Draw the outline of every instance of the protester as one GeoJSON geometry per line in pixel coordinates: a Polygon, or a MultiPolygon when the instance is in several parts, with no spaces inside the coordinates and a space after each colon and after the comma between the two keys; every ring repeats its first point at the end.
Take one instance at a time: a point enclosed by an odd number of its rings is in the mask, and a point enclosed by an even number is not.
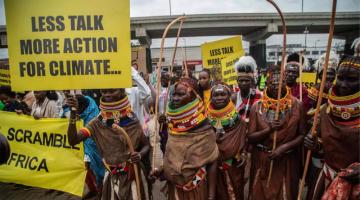
{"type": "Polygon", "coordinates": [[[0,102],[0,110],[2,111],[5,107],[5,105],[2,101],[1,99],[0,102]]]}
{"type": "Polygon", "coordinates": [[[5,164],[6,164],[8,159],[9,159],[10,155],[10,147],[9,143],[6,138],[1,132],[0,135],[0,165],[5,164]]]}
{"type": "Polygon", "coordinates": [[[229,86],[218,81],[211,89],[211,100],[207,110],[211,125],[215,128],[217,139],[217,143],[219,150],[218,167],[219,169],[217,174],[216,199],[235,199],[240,200],[244,199],[244,189],[245,185],[244,176],[244,170],[246,162],[246,134],[247,128],[245,122],[241,120],[239,115],[231,99],[232,90],[229,86]]]}
{"type": "MultiPolygon", "coordinates": [[[[292,53],[294,54],[290,54],[287,58],[286,69],[286,85],[290,88],[291,94],[302,102],[304,107],[304,111],[307,112],[310,108],[310,103],[307,91],[305,86],[300,87],[300,84],[296,82],[299,76],[300,62],[300,55],[296,53],[292,53]],[[300,99],[300,88],[302,92],[302,99],[300,99]]],[[[305,58],[301,57],[303,65],[304,67],[305,63],[305,58]]]]}
{"type": "MultiPolygon", "coordinates": [[[[159,125],[160,147],[163,153],[165,153],[166,145],[168,137],[168,124],[167,124],[165,112],[168,101],[170,101],[170,98],[168,89],[170,90],[171,79],[170,74],[169,72],[165,71],[164,70],[161,74],[161,78],[160,79],[161,83],[160,94],[155,94],[159,96],[158,107],[159,117],[158,121],[159,125]]],[[[153,101],[155,105],[155,100],[153,97],[153,101]]]]}
{"type": "MultiPolygon", "coordinates": [[[[86,182],[88,186],[90,191],[94,193],[101,193],[102,182],[104,177],[105,169],[102,160],[95,142],[94,142],[93,138],[88,138],[84,140],[84,147],[85,159],[84,157],[85,164],[88,170],[86,177],[86,182]]],[[[69,105],[74,105],[76,100],[78,103],[78,109],[77,113],[79,114],[79,118],[83,120],[85,126],[93,119],[97,117],[99,113],[99,109],[94,100],[90,97],[82,95],[82,93],[77,93],[74,97],[67,89],[64,93],[66,98],[65,101],[65,105],[63,108],[63,113],[62,117],[66,117],[70,118],[70,113],[71,111],[69,105]]]]}
{"type": "Polygon", "coordinates": [[[153,170],[152,175],[157,177],[163,172],[168,183],[168,199],[173,200],[202,200],[215,199],[217,165],[216,161],[219,153],[217,147],[215,134],[211,126],[205,116],[205,111],[204,104],[198,94],[197,82],[190,78],[182,78],[175,86],[175,90],[171,101],[169,102],[167,114],[169,122],[169,134],[164,157],[163,168],[153,170]]]}
{"type": "MultiPolygon", "coordinates": [[[[359,151],[360,137],[359,133],[360,121],[360,97],[360,84],[359,80],[360,76],[360,57],[348,56],[341,61],[337,72],[335,85],[330,90],[327,104],[321,109],[320,118],[320,130],[317,137],[312,137],[310,133],[305,137],[304,145],[313,151],[323,155],[324,163],[323,170],[317,181],[318,182],[315,189],[314,196],[321,197],[321,188],[327,188],[332,181],[334,181],[335,186],[331,187],[329,192],[333,194],[342,195],[344,199],[349,199],[356,191],[359,195],[359,182],[360,170],[359,161],[360,155],[359,151]],[[340,187],[342,182],[348,182],[347,187],[340,187]],[[343,173],[345,168],[350,173],[343,173]],[[332,188],[334,187],[339,188],[337,192],[332,188]]],[[[330,198],[328,192],[326,194],[330,198]]],[[[331,194],[332,198],[336,199],[331,194]]]]}
{"type": "MultiPolygon", "coordinates": [[[[334,52],[330,52],[329,59],[328,67],[326,73],[326,80],[324,90],[323,100],[322,104],[326,103],[328,98],[328,92],[329,90],[332,86],[335,79],[336,74],[336,70],[338,63],[339,62],[338,57],[334,52]]],[[[314,86],[309,89],[308,90],[308,96],[310,100],[310,104],[312,108],[315,108],[317,100],[320,87],[320,83],[316,83],[314,86]]],[[[315,62],[315,66],[317,70],[317,74],[316,75],[317,77],[321,82],[324,65],[326,55],[325,53],[320,56],[320,58],[315,62]]],[[[314,111],[310,108],[309,112],[310,112],[314,111]]]]}
{"type": "Polygon", "coordinates": [[[16,93],[12,91],[10,86],[1,86],[0,89],[0,99],[4,104],[4,108],[1,110],[9,112],[14,112],[18,111],[19,112],[28,111],[28,109],[26,109],[27,106],[20,103],[16,98],[16,93]]]}
{"type": "Polygon", "coordinates": [[[199,94],[204,102],[206,108],[209,103],[210,101],[211,80],[211,78],[210,71],[207,69],[203,69],[199,74],[199,94]]]}
{"type": "Polygon", "coordinates": [[[236,104],[236,108],[239,113],[241,118],[247,122],[249,121],[249,113],[252,105],[259,101],[261,97],[261,93],[256,89],[255,76],[257,68],[257,65],[254,59],[250,56],[244,56],[239,59],[239,61],[235,63],[235,69],[238,76],[237,81],[240,91],[234,94],[232,98],[236,104]]]}
{"type": "Polygon", "coordinates": [[[261,92],[262,91],[264,90],[266,86],[267,74],[266,69],[261,69],[260,73],[260,77],[259,75],[257,83],[258,84],[258,88],[261,92]]]}
{"type": "Polygon", "coordinates": [[[101,94],[99,89],[85,89],[87,90],[82,90],[83,95],[90,97],[95,101],[98,106],[100,105],[100,100],[101,94]]]}
{"type": "Polygon", "coordinates": [[[137,71],[132,66],[131,71],[132,69],[131,74],[133,83],[133,87],[125,89],[126,93],[127,94],[133,111],[136,115],[139,121],[143,128],[145,135],[148,137],[149,134],[147,128],[145,121],[146,121],[145,118],[148,114],[145,108],[148,104],[148,102],[151,96],[151,91],[150,89],[144,80],[140,75],[138,71],[137,71]]]}
{"type": "Polygon", "coordinates": [[[31,115],[36,119],[45,118],[59,118],[60,113],[60,109],[57,105],[58,96],[55,92],[49,91],[34,91],[35,101],[32,107],[31,115]]]}
{"type": "MultiPolygon", "coordinates": [[[[330,54],[325,84],[321,106],[322,109],[325,105],[328,100],[328,93],[334,82],[336,74],[336,70],[338,63],[338,56],[332,51],[330,54]]],[[[313,194],[317,179],[323,167],[323,161],[318,154],[314,153],[312,155],[311,163],[308,174],[308,179],[309,191],[307,195],[308,199],[312,199],[313,194]]],[[[307,112],[308,124],[308,129],[309,131],[312,127],[317,104],[320,86],[320,83],[318,83],[312,87],[308,90],[308,94],[310,101],[311,109],[307,112]]],[[[315,64],[315,68],[318,70],[317,76],[320,81],[322,76],[325,59],[326,54],[322,54],[315,64]]]]}
{"type": "Polygon", "coordinates": [[[354,56],[360,57],[360,37],[359,37],[357,38],[353,41],[353,42],[351,46],[352,49],[354,49],[354,56]]]}
{"type": "Polygon", "coordinates": [[[249,195],[251,199],[264,199],[268,200],[279,199],[296,199],[300,174],[300,158],[299,149],[305,135],[305,127],[303,107],[299,100],[292,96],[284,81],[281,90],[281,98],[277,100],[280,77],[280,68],[275,66],[270,71],[267,83],[267,87],[264,92],[263,96],[259,102],[253,105],[250,114],[250,119],[248,135],[248,141],[255,146],[252,153],[252,164],[249,195]],[[267,182],[271,160],[273,163],[272,174],[268,187],[267,182]],[[272,152],[273,139],[273,135],[275,131],[277,132],[276,143],[276,148],[272,152]],[[279,117],[276,121],[276,107],[279,102],[279,117]]]}
{"type": "Polygon", "coordinates": [[[20,102],[25,103],[30,111],[31,111],[32,106],[35,101],[35,97],[33,92],[31,91],[25,91],[24,93],[20,92],[17,93],[17,97],[20,102]]]}
{"type": "MultiPolygon", "coordinates": [[[[87,138],[92,137],[96,143],[103,160],[105,166],[107,170],[104,179],[102,193],[102,199],[106,200],[135,199],[136,191],[135,192],[134,173],[133,163],[138,163],[138,174],[142,177],[141,161],[149,151],[150,147],[148,139],[144,135],[141,125],[132,111],[130,103],[124,89],[101,89],[102,96],[100,102],[100,115],[92,120],[83,128],[77,131],[76,125],[76,117],[78,108],[78,104],[75,97],[69,106],[77,109],[71,109],[71,114],[69,122],[68,134],[69,144],[74,145],[79,143],[87,138]],[[134,147],[135,152],[130,153],[129,146],[125,139],[123,133],[118,129],[121,127],[129,135],[131,142],[134,147]]],[[[140,182],[141,199],[147,199],[145,189],[146,180],[142,178],[140,182]]]]}

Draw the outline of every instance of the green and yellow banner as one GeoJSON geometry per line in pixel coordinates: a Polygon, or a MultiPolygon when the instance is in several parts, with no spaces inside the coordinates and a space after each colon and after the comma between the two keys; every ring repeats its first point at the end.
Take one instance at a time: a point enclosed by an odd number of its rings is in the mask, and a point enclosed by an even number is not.
{"type": "MultiPolygon", "coordinates": [[[[11,152],[10,157],[6,165],[0,165],[0,181],[5,182],[14,183],[37,187],[62,191],[73,194],[82,197],[86,173],[86,169],[84,163],[84,154],[83,143],[73,146],[69,146],[67,135],[68,123],[68,119],[42,119],[36,120],[32,117],[6,112],[0,111],[0,132],[6,137],[10,144],[11,152]]],[[[80,126],[81,121],[76,125],[80,126]]]]}

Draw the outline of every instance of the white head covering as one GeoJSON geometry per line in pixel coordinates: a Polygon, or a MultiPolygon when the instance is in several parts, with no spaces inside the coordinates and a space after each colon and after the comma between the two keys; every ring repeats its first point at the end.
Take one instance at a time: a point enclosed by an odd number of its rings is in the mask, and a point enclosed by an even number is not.
{"type": "MultiPolygon", "coordinates": [[[[331,51],[330,51],[328,67],[329,70],[330,68],[336,70],[339,61],[339,57],[338,56],[335,52],[331,51]]],[[[318,73],[323,70],[323,66],[325,61],[326,53],[323,53],[315,63],[314,65],[315,69],[318,69],[318,73]]]]}
{"type": "Polygon", "coordinates": [[[242,69],[246,67],[250,67],[254,75],[258,74],[257,73],[257,66],[256,62],[252,56],[242,56],[235,64],[234,66],[236,71],[237,72],[242,69]]]}
{"type": "Polygon", "coordinates": [[[356,55],[360,53],[360,52],[357,52],[357,48],[360,44],[360,37],[356,38],[353,42],[351,46],[351,48],[354,48],[354,55],[356,55]]]}

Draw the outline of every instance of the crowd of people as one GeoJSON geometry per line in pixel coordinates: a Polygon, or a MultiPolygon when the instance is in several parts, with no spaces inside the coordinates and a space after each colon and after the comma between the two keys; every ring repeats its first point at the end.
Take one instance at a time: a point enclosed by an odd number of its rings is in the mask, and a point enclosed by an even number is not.
{"type": "Polygon", "coordinates": [[[205,69],[195,78],[191,72],[184,68],[184,73],[175,73],[165,70],[161,70],[160,89],[150,83],[148,76],[143,77],[132,67],[133,88],[106,89],[85,91],[34,91],[22,93],[16,93],[6,86],[1,86],[0,90],[1,110],[20,114],[31,115],[36,119],[45,118],[69,118],[68,139],[71,146],[84,141],[85,156],[84,161],[87,168],[86,186],[92,193],[105,200],[138,199],[152,199],[152,184],[157,180],[166,182],[166,195],[168,199],[179,200],[204,200],[251,199],[256,200],[297,199],[300,178],[304,169],[305,151],[309,149],[312,153],[310,169],[306,179],[307,192],[306,199],[331,199],[331,197],[345,195],[344,199],[360,199],[360,165],[359,161],[360,127],[360,55],[360,42],[355,45],[355,55],[344,55],[340,57],[332,52],[330,56],[319,118],[314,119],[326,55],[322,55],[316,63],[318,83],[309,89],[298,82],[300,63],[304,63],[304,57],[296,53],[287,56],[284,76],[282,77],[280,66],[274,65],[265,69],[257,69],[256,61],[250,56],[242,56],[235,65],[237,76],[237,87],[228,85],[220,80],[214,78],[209,70],[205,69]],[[152,166],[155,143],[152,137],[159,138],[162,161],[152,166]],[[318,136],[311,135],[311,129],[315,119],[319,122],[315,129],[318,136]],[[124,137],[123,130],[127,133],[135,151],[129,148],[128,142],[124,137]],[[135,182],[136,176],[140,176],[140,198],[135,182]],[[84,122],[84,126],[78,130],[75,123],[81,118],[84,122]],[[158,129],[154,131],[154,123],[159,123],[158,129]]]}

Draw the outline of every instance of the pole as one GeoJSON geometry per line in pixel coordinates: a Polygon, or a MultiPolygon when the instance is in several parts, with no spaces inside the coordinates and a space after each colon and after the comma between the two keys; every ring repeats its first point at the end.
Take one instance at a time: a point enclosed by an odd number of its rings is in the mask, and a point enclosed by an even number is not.
{"type": "Polygon", "coordinates": [[[302,0],[302,10],[301,8],[303,14],[304,10],[304,0],[302,0]]]}
{"type": "Polygon", "coordinates": [[[299,55],[300,59],[299,74],[300,94],[300,102],[302,102],[303,98],[303,94],[302,89],[303,85],[302,87],[302,73],[303,65],[304,63],[302,59],[303,57],[303,51],[301,51],[299,55]]]}
{"type": "MultiPolygon", "coordinates": [[[[328,41],[327,46],[325,60],[324,66],[322,74],[322,78],[320,87],[319,96],[317,102],[316,112],[315,112],[313,120],[314,120],[313,125],[311,131],[311,135],[315,138],[317,137],[316,128],[317,130],[318,120],[323,94],[324,89],[325,85],[328,65],[330,53],[331,45],[333,37],[334,28],[334,24],[336,12],[336,8],[337,0],[333,0],[332,5],[332,11],[330,24],[328,41]]],[[[300,184],[297,200],[301,200],[302,193],[304,186],[305,178],[307,173],[311,155],[311,150],[308,150],[306,160],[302,177],[300,184]]]]}
{"type": "MultiPolygon", "coordinates": [[[[124,136],[129,148],[130,153],[134,153],[135,151],[132,143],[130,138],[123,128],[122,128],[118,125],[114,123],[112,126],[113,129],[120,134],[122,134],[124,136]]],[[[137,188],[137,194],[138,200],[141,200],[141,194],[140,189],[141,191],[140,184],[140,178],[137,164],[136,163],[132,163],[134,168],[135,175],[135,179],[137,188]]]]}
{"type": "MultiPolygon", "coordinates": [[[[181,31],[184,20],[184,19],[180,21],[180,24],[178,29],[177,36],[176,40],[172,57],[172,59],[170,67],[170,77],[173,77],[173,69],[175,61],[176,54],[178,45],[178,41],[180,36],[181,31]]],[[[170,88],[171,80],[169,80],[167,88],[166,93],[164,104],[164,109],[163,107],[164,113],[166,113],[168,97],[170,88]]],[[[163,126],[160,123],[160,131],[161,131],[163,126]]]]}
{"type": "MultiPolygon", "coordinates": [[[[180,16],[169,23],[165,29],[162,37],[160,49],[160,53],[159,60],[157,66],[157,93],[155,103],[155,119],[157,120],[159,115],[158,111],[159,109],[159,98],[161,83],[161,72],[162,62],[164,47],[165,39],[170,28],[173,25],[177,22],[181,20],[184,20],[185,16],[180,16]]],[[[153,140],[154,148],[153,146],[152,165],[153,170],[155,167],[155,163],[156,145],[156,141],[157,135],[159,131],[159,126],[158,122],[156,122],[155,125],[155,135],[153,140]]]]}
{"type": "MultiPolygon", "coordinates": [[[[281,69],[280,76],[278,93],[277,98],[278,101],[277,102],[275,116],[275,120],[278,120],[279,118],[279,113],[280,105],[279,100],[281,97],[282,92],[281,91],[282,86],[284,77],[285,62],[286,46],[286,33],[287,31],[286,26],[285,19],[280,9],[277,5],[273,0],[267,0],[269,3],[273,5],[279,14],[281,19],[283,30],[283,39],[282,56],[281,69]]],[[[267,180],[267,187],[269,187],[269,184],[271,179],[273,168],[273,160],[271,160],[270,164],[270,168],[267,180]]],[[[276,148],[277,132],[276,130],[273,135],[273,143],[272,150],[273,152],[276,148]]]]}
{"type": "Polygon", "coordinates": [[[172,15],[172,11],[171,0],[169,0],[169,5],[170,17],[172,15]]]}

